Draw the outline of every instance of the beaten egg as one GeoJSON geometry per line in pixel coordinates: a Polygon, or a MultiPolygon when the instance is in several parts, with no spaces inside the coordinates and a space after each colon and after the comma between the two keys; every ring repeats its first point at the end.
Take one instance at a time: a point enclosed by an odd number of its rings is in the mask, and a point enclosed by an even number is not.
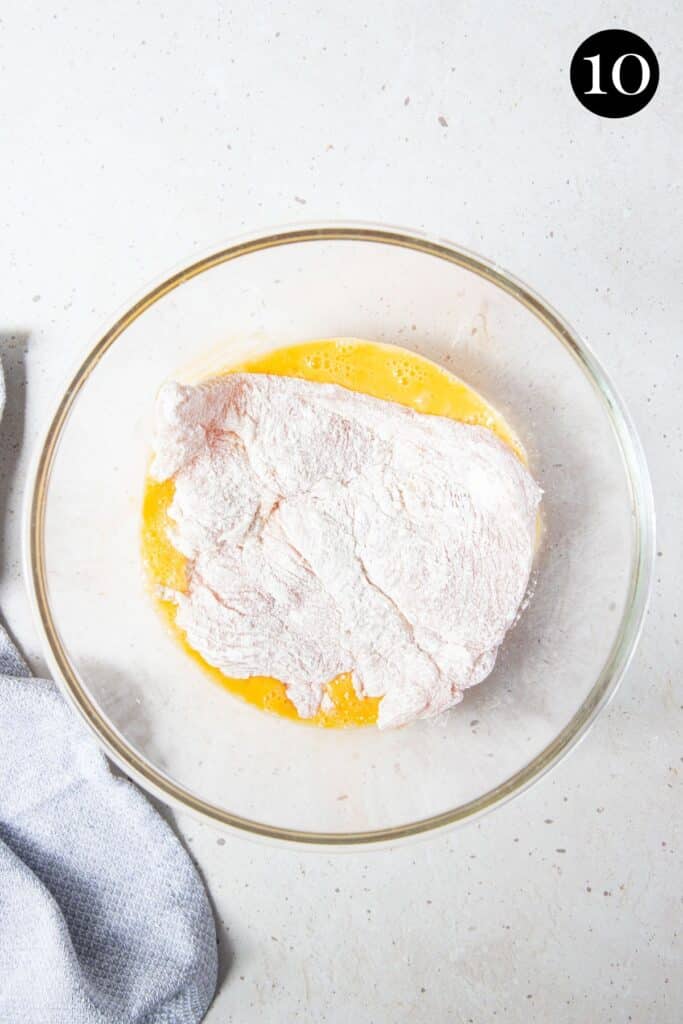
{"type": "MultiPolygon", "coordinates": [[[[334,384],[381,399],[408,406],[420,413],[443,416],[492,430],[524,460],[524,454],[518,441],[501,416],[476,392],[452,374],[416,353],[393,346],[352,339],[328,339],[295,344],[266,353],[225,369],[223,373],[240,372],[272,374],[334,384]]],[[[143,503],[142,547],[144,564],[152,592],[170,630],[186,653],[223,687],[259,708],[289,718],[324,727],[364,726],[376,723],[380,698],[360,697],[355,693],[350,672],[337,676],[326,685],[331,705],[311,719],[300,719],[281,681],[269,677],[231,678],[209,664],[190,645],[175,620],[176,605],[158,596],[164,588],[181,591],[186,588],[186,558],[173,547],[167,532],[172,523],[168,512],[175,492],[173,479],[159,483],[148,477],[145,483],[143,503]]]]}

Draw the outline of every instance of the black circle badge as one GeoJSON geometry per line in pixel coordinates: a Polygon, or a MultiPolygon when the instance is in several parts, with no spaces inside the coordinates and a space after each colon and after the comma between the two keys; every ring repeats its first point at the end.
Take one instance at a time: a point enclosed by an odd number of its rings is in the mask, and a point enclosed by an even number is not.
{"type": "Polygon", "coordinates": [[[643,109],[655,94],[659,81],[659,66],[656,55],[648,43],[637,35],[626,30],[605,30],[592,35],[579,46],[571,62],[570,71],[571,86],[578,100],[591,112],[602,117],[615,118],[627,117],[643,109]]]}

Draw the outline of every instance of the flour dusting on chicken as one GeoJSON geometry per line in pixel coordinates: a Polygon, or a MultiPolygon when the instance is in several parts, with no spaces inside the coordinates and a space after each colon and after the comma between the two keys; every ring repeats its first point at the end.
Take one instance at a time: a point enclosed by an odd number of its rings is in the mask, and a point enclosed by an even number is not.
{"type": "Polygon", "coordinates": [[[318,712],[328,681],[350,670],[358,694],[379,697],[379,728],[437,714],[459,702],[465,689],[482,681],[492,671],[498,649],[523,600],[533,561],[536,514],[542,493],[518,458],[489,430],[413,410],[336,386],[265,374],[234,373],[195,387],[167,383],[158,396],[153,479],[175,481],[170,540],[188,560],[188,590],[171,594],[177,606],[177,624],[204,659],[235,679],[264,674],[281,680],[302,718],[318,712]]]}

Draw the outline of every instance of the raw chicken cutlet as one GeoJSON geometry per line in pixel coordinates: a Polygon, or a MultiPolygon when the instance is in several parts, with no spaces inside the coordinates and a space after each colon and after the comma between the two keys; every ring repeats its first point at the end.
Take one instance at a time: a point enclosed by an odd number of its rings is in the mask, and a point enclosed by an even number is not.
{"type": "Polygon", "coordinates": [[[377,721],[380,728],[438,714],[461,701],[464,690],[482,681],[492,671],[499,645],[515,619],[527,586],[534,552],[536,513],[542,494],[524,465],[491,431],[411,409],[337,386],[266,374],[233,373],[194,387],[169,382],[159,392],[152,478],[175,481],[169,540],[188,559],[187,590],[163,593],[177,604],[177,624],[205,660],[236,679],[266,674],[282,681],[301,718],[313,717],[325,700],[325,685],[340,673],[351,671],[357,694],[382,698],[377,721]]]}

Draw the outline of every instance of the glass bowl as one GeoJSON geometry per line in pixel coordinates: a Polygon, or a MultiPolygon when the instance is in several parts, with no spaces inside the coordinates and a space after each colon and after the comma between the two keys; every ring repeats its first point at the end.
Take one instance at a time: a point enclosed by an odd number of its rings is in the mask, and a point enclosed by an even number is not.
{"type": "Polygon", "coordinates": [[[653,508],[646,464],[630,418],[597,361],[573,330],[534,292],[495,265],[442,240],[379,226],[332,224],[295,227],[236,241],[169,276],[142,296],[97,340],[64,391],[37,457],[26,513],[27,578],[51,671],[106,750],[124,771],[161,799],[236,831],[296,843],[336,846],[392,842],[471,819],[524,790],[572,748],[613,694],[632,654],[646,607],[653,556],[653,508]],[[309,339],[346,336],[396,344],[427,356],[464,379],[499,410],[525,445],[533,474],[544,490],[543,534],[536,562],[534,596],[500,651],[494,673],[450,713],[394,731],[320,729],[260,712],[217,686],[171,637],[146,588],[140,553],[141,502],[157,391],[164,379],[207,373],[261,351],[309,339]]]}

